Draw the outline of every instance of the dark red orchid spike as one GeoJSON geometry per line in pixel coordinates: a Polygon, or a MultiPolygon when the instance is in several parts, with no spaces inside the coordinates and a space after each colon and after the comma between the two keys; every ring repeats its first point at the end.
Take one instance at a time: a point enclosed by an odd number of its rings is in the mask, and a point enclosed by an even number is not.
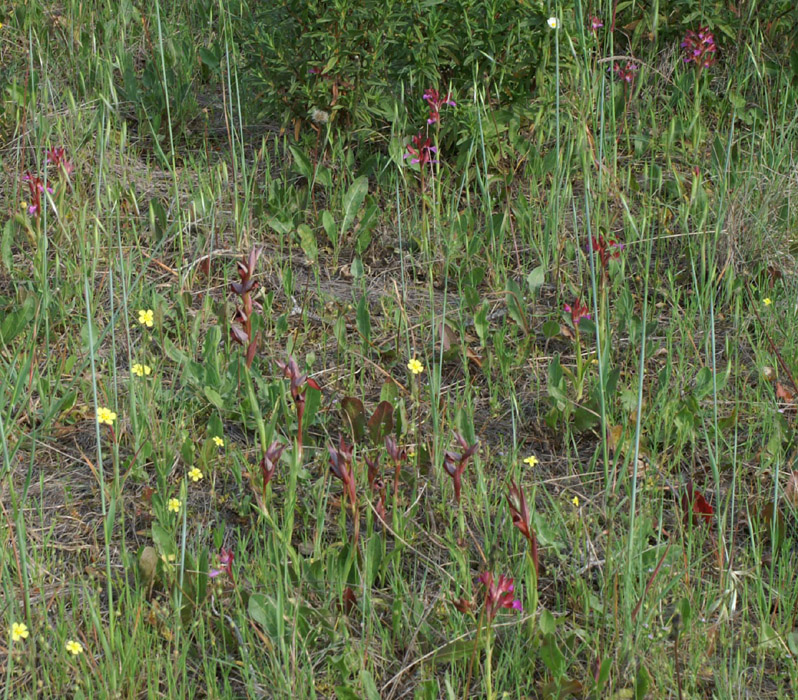
{"type": "Polygon", "coordinates": [[[352,460],[353,454],[352,447],[346,443],[342,435],[339,435],[339,442],[338,447],[328,446],[328,450],[330,458],[330,467],[331,471],[344,485],[350,504],[354,508],[356,505],[356,487],[354,475],[352,468],[352,460]]]}
{"type": "Polygon", "coordinates": [[[463,451],[461,454],[453,451],[446,451],[444,454],[444,468],[447,473],[453,480],[456,502],[460,503],[462,475],[470,459],[478,448],[479,442],[470,446],[465,439],[459,432],[455,432],[455,437],[463,451]]]}
{"type": "Polygon", "coordinates": [[[289,356],[288,361],[284,363],[278,360],[276,362],[284,377],[290,380],[290,389],[291,395],[296,407],[298,423],[297,434],[297,444],[300,458],[302,453],[303,437],[303,418],[305,407],[305,394],[308,386],[320,391],[321,388],[316,381],[301,372],[297,363],[293,356],[289,356]]]}
{"type": "Polygon", "coordinates": [[[686,485],[684,493],[681,500],[681,504],[685,521],[691,520],[694,525],[699,522],[699,518],[703,518],[705,522],[711,522],[714,511],[714,508],[707,501],[701,492],[695,490],[691,479],[686,485]]]}
{"type": "Polygon", "coordinates": [[[522,487],[518,484],[511,481],[508,488],[507,499],[511,514],[513,524],[524,536],[528,540],[536,576],[536,578],[539,574],[539,561],[538,544],[535,532],[531,524],[531,516],[522,487]]]}
{"type": "Polygon", "coordinates": [[[593,253],[599,257],[603,270],[607,270],[610,259],[616,259],[620,257],[620,253],[625,246],[613,239],[605,240],[603,235],[591,236],[591,245],[593,253]]]}
{"type": "Polygon", "coordinates": [[[266,487],[273,477],[280,458],[287,446],[279,441],[274,441],[267,449],[259,465],[262,473],[263,483],[263,497],[265,503],[265,495],[266,487]]]}
{"type": "Polygon", "coordinates": [[[386,450],[394,465],[394,490],[393,494],[394,500],[394,507],[395,509],[398,498],[398,493],[400,476],[402,464],[406,459],[406,452],[404,448],[400,448],[393,436],[390,435],[385,437],[385,444],[386,450]]]}
{"type": "Polygon", "coordinates": [[[250,368],[255,356],[258,340],[257,333],[253,338],[251,321],[254,310],[261,310],[261,306],[253,300],[251,294],[258,287],[258,282],[254,278],[257,261],[261,253],[261,248],[255,246],[247,256],[237,263],[237,270],[241,281],[230,283],[231,291],[241,297],[241,306],[236,308],[231,329],[231,337],[234,342],[247,347],[246,356],[246,367],[250,368]]]}

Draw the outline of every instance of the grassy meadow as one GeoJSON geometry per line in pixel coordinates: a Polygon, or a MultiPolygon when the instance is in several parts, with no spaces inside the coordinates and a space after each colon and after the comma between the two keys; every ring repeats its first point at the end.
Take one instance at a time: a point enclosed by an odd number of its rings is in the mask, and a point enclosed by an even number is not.
{"type": "Polygon", "coordinates": [[[0,698],[547,698],[794,698],[798,684],[798,51],[798,11],[793,2],[563,2],[461,0],[446,2],[188,0],[9,0],[0,14],[0,698]]]}

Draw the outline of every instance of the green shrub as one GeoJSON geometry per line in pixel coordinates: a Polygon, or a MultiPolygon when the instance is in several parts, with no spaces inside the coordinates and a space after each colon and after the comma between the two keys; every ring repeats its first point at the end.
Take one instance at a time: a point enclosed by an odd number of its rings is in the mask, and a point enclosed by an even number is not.
{"type": "Polygon", "coordinates": [[[377,129],[389,119],[396,101],[407,91],[413,92],[420,119],[425,108],[420,95],[430,86],[460,94],[484,80],[507,101],[531,95],[551,38],[542,9],[529,9],[515,0],[458,0],[447,2],[421,2],[362,0],[288,0],[254,10],[254,21],[242,27],[241,48],[248,64],[246,74],[253,106],[261,117],[278,118],[283,125],[332,120],[338,125],[352,129],[377,129]]]}

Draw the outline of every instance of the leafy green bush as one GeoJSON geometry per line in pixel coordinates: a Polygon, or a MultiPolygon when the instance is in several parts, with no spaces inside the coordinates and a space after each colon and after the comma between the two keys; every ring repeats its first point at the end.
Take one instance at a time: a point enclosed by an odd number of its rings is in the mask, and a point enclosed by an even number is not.
{"type": "MultiPolygon", "coordinates": [[[[278,5],[266,4],[255,12],[254,21],[242,28],[241,49],[249,64],[246,72],[256,111],[271,118],[278,117],[283,124],[332,120],[345,127],[374,129],[391,116],[394,103],[407,90],[420,93],[430,85],[460,94],[478,82],[486,81],[508,101],[530,95],[545,60],[550,39],[543,10],[528,9],[514,0],[457,0],[450,2],[419,2],[363,0],[286,0],[278,5]]],[[[425,105],[418,99],[419,117],[425,105]]]]}

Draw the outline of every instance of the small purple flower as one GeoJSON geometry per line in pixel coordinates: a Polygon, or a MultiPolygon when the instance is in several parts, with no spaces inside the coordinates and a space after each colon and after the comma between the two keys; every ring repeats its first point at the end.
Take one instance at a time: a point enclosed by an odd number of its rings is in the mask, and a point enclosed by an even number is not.
{"type": "Polygon", "coordinates": [[[602,20],[598,16],[592,15],[590,22],[591,31],[595,34],[599,28],[601,28],[604,26],[602,20]]]}
{"type": "Polygon", "coordinates": [[[411,158],[411,164],[419,163],[422,167],[428,163],[437,163],[438,161],[432,158],[432,154],[437,154],[437,147],[431,145],[431,140],[428,136],[425,140],[423,133],[412,137],[413,145],[407,145],[407,152],[404,156],[404,159],[411,158]]]}
{"type": "Polygon", "coordinates": [[[679,44],[685,51],[684,63],[693,63],[699,68],[708,68],[715,62],[717,49],[714,37],[707,27],[699,27],[698,31],[688,30],[683,41],[679,44]]]}

